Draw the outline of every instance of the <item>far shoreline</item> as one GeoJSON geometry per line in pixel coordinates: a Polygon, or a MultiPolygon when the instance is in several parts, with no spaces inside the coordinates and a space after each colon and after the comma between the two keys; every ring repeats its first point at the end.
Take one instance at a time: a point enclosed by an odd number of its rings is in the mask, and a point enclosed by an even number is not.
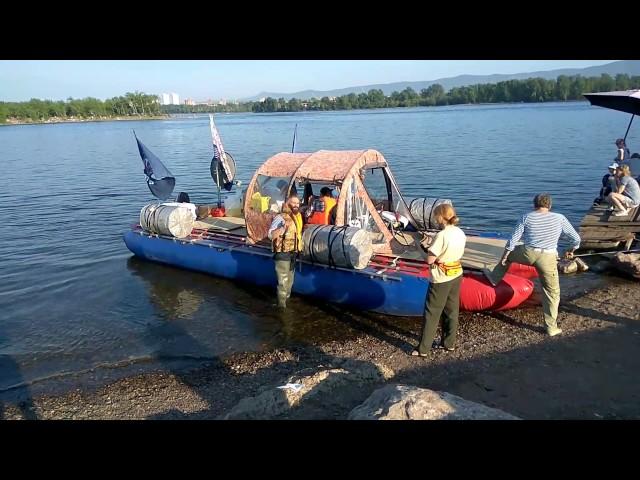
{"type": "MultiPolygon", "coordinates": [[[[408,110],[418,108],[467,107],[479,106],[516,105],[533,105],[558,104],[589,103],[584,100],[553,100],[555,101],[537,102],[504,102],[482,103],[474,103],[439,105],[432,105],[428,106],[422,105],[399,107],[401,106],[391,107],[363,108],[327,110],[303,110],[292,112],[285,111],[263,112],[215,112],[216,115],[238,113],[267,114],[287,113],[285,114],[298,113],[340,112],[361,111],[367,111],[397,109],[408,110]]],[[[184,113],[175,113],[156,116],[126,116],[108,117],[85,119],[74,118],[70,119],[51,119],[36,122],[19,120],[8,120],[4,123],[0,123],[0,126],[23,125],[35,125],[69,123],[105,122],[114,121],[162,120],[191,115],[206,115],[211,112],[188,112],[184,113]]]]}
{"type": "Polygon", "coordinates": [[[80,123],[99,122],[122,121],[133,121],[156,120],[166,120],[171,118],[171,115],[161,115],[159,116],[129,116],[107,117],[84,119],[76,118],[64,119],[58,118],[39,121],[8,120],[4,123],[0,123],[0,126],[34,125],[58,124],[63,123],[80,123]]]}

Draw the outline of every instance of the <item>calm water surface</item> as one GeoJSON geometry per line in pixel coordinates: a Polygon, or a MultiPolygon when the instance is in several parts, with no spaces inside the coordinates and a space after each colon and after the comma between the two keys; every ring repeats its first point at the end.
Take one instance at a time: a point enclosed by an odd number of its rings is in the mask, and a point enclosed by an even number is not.
{"type": "MultiPolygon", "coordinates": [[[[340,319],[339,310],[330,310],[307,299],[295,298],[288,314],[282,317],[271,311],[273,293],[207,276],[133,259],[122,240],[122,233],[137,219],[141,206],[151,201],[132,131],[163,160],[177,178],[176,192],[187,191],[196,203],[214,202],[215,194],[208,170],[212,151],[207,116],[159,121],[91,123],[0,127],[0,156],[4,184],[0,194],[4,238],[0,244],[2,279],[0,288],[0,390],[50,376],[150,360],[213,358],[237,351],[258,350],[295,341],[335,339],[354,334],[340,319]]],[[[453,199],[464,225],[509,232],[519,216],[530,208],[532,195],[544,190],[553,194],[554,206],[577,226],[598,190],[600,179],[615,154],[614,140],[625,133],[628,116],[578,103],[565,104],[476,106],[284,114],[233,114],[216,116],[223,142],[238,162],[238,178],[247,184],[254,170],[271,155],[290,149],[294,125],[298,123],[298,151],[374,148],[384,153],[406,197],[433,196],[453,199]]],[[[632,127],[628,141],[633,152],[640,148],[639,129],[632,127]]]]}

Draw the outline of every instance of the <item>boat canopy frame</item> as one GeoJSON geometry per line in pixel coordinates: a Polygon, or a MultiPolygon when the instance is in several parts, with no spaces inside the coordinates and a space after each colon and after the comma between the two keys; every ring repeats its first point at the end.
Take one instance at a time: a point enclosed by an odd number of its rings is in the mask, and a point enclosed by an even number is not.
{"type": "Polygon", "coordinates": [[[366,207],[370,224],[381,235],[373,244],[375,253],[391,253],[391,246],[394,236],[385,223],[372,200],[364,182],[366,170],[381,168],[384,172],[389,198],[393,188],[398,196],[397,204],[401,206],[402,214],[408,217],[411,224],[416,225],[386,160],[380,152],[372,149],[365,150],[322,150],[311,153],[295,153],[281,152],[267,159],[255,172],[248,186],[245,198],[244,209],[247,232],[247,242],[251,244],[268,241],[267,232],[274,217],[278,214],[283,201],[292,193],[297,193],[296,184],[303,185],[308,182],[317,184],[322,183],[339,188],[335,226],[350,225],[347,206],[352,204],[355,196],[366,207]],[[288,183],[271,200],[271,209],[262,203],[258,179],[262,176],[288,179],[288,183]]]}

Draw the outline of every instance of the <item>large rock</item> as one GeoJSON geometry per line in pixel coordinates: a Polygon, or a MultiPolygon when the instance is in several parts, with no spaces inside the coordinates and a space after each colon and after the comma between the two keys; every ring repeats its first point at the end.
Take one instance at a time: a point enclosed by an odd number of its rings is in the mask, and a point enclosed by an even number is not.
{"type": "Polygon", "coordinates": [[[616,269],[633,277],[640,280],[640,254],[628,253],[630,254],[617,253],[612,260],[612,264],[616,269]]]}
{"type": "Polygon", "coordinates": [[[576,258],[571,260],[563,259],[558,262],[558,269],[561,273],[565,274],[569,274],[579,272],[584,272],[589,270],[589,266],[580,258],[576,258]]]}
{"type": "Polygon", "coordinates": [[[351,411],[348,417],[349,420],[518,420],[518,418],[505,412],[482,405],[445,392],[439,392],[419,387],[402,385],[389,385],[375,391],[366,401],[351,411]]]}
{"type": "Polygon", "coordinates": [[[569,274],[576,273],[578,270],[578,266],[576,262],[572,260],[560,260],[558,263],[558,268],[559,272],[565,274],[569,274]]]}
{"type": "Polygon", "coordinates": [[[394,371],[383,365],[347,360],[338,368],[324,369],[305,375],[301,372],[290,377],[284,383],[301,384],[302,388],[298,391],[280,389],[273,385],[265,387],[257,396],[244,398],[226,414],[218,418],[223,419],[272,419],[298,406],[304,401],[323,395],[332,395],[339,389],[352,384],[363,384],[388,380],[394,375],[394,371]]]}

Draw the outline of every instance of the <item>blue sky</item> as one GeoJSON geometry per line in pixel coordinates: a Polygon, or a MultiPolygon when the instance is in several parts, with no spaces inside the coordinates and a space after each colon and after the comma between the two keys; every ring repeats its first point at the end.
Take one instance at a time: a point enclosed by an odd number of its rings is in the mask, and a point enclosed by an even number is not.
{"type": "Polygon", "coordinates": [[[21,101],[35,98],[59,100],[69,97],[79,98],[91,96],[103,99],[138,90],[149,93],[176,92],[183,99],[189,97],[199,100],[208,99],[235,99],[251,96],[263,91],[286,93],[309,89],[326,90],[369,84],[427,80],[466,74],[514,73],[562,68],[577,68],[608,63],[613,60],[551,60],[488,60],[452,61],[378,60],[374,61],[342,60],[299,60],[177,61],[135,61],[31,61],[0,61],[0,101],[21,101]]]}

